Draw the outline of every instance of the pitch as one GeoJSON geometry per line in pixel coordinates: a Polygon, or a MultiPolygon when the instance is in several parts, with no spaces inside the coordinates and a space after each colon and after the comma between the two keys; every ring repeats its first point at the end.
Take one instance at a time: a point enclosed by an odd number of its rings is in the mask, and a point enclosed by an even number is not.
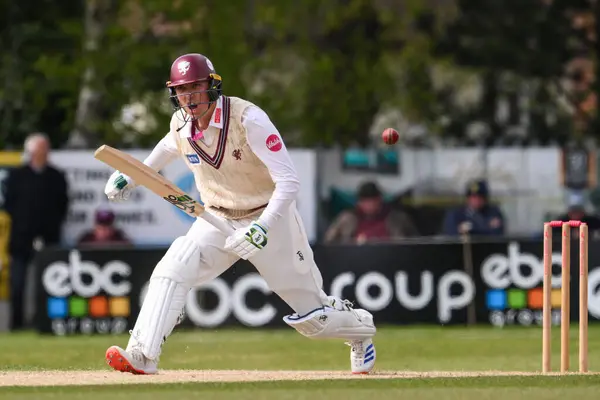
{"type": "MultiPolygon", "coordinates": [[[[600,388],[597,372],[600,368],[600,350],[599,327],[592,325],[590,329],[590,374],[580,375],[574,372],[565,376],[556,373],[546,376],[541,375],[541,329],[537,327],[488,328],[428,327],[382,327],[377,334],[378,360],[375,373],[367,376],[350,374],[348,366],[348,347],[337,341],[311,341],[288,329],[275,330],[233,329],[179,331],[169,338],[161,357],[160,374],[153,376],[136,376],[112,371],[104,364],[103,355],[106,348],[112,344],[126,345],[126,336],[54,337],[25,333],[0,335],[0,399],[22,398],[41,399],[51,398],[96,400],[107,397],[129,399],[175,396],[179,399],[196,398],[200,395],[212,398],[261,399],[342,398],[346,400],[365,398],[381,400],[402,398],[421,399],[516,399],[591,398],[600,388]]],[[[558,366],[558,334],[553,341],[553,365],[555,372],[558,366]]],[[[572,343],[572,360],[576,360],[577,344],[572,343]]]]}

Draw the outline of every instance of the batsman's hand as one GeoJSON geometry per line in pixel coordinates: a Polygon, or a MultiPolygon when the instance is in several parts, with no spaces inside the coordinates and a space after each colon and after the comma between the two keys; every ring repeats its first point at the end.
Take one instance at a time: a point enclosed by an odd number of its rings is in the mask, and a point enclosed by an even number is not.
{"type": "Polygon", "coordinates": [[[110,177],[105,187],[105,193],[110,201],[116,201],[114,202],[124,201],[128,200],[133,190],[136,186],[135,182],[127,175],[119,172],[120,171],[115,171],[110,177]]]}
{"type": "Polygon", "coordinates": [[[225,250],[235,253],[241,258],[245,260],[249,259],[251,257],[266,246],[268,241],[267,236],[267,230],[255,221],[246,227],[238,229],[230,236],[226,239],[225,250]]]}

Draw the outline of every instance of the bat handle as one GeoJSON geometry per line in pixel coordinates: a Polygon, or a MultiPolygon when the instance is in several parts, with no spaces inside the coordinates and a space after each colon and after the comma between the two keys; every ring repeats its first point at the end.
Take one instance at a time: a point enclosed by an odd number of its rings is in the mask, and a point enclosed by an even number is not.
{"type": "Polygon", "coordinates": [[[233,228],[224,221],[221,219],[210,213],[205,211],[205,212],[201,214],[201,218],[202,218],[218,229],[222,232],[227,235],[231,235],[234,231],[234,228],[233,228]]]}

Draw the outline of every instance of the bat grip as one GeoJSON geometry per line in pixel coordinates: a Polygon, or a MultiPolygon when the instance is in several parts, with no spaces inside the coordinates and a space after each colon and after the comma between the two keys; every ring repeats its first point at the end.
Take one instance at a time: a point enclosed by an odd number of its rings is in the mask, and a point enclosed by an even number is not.
{"type": "Polygon", "coordinates": [[[227,235],[231,235],[234,231],[234,229],[224,221],[221,219],[210,213],[206,211],[205,212],[201,214],[201,219],[202,218],[218,229],[222,232],[227,235]]]}

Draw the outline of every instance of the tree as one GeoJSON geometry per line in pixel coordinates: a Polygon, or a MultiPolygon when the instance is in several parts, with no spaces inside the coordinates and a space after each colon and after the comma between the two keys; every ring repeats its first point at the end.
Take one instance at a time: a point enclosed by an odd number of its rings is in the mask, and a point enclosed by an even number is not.
{"type": "Polygon", "coordinates": [[[82,8],[78,1],[72,4],[34,0],[25,3],[6,0],[1,0],[0,7],[3,11],[0,15],[0,24],[4,27],[0,32],[0,46],[3,50],[0,59],[0,148],[21,147],[26,134],[35,131],[44,131],[49,135],[54,145],[58,145],[66,140],[68,133],[68,127],[76,101],[78,83],[74,78],[78,73],[80,53],[78,44],[81,33],[79,21],[82,14],[82,8]]]}
{"type": "Polygon", "coordinates": [[[83,44],[83,57],[85,61],[85,66],[82,72],[82,78],[77,107],[75,115],[74,128],[70,135],[69,142],[70,147],[87,147],[91,144],[99,144],[99,129],[102,123],[103,97],[102,85],[98,79],[99,75],[97,70],[101,64],[101,57],[103,57],[102,44],[105,40],[106,32],[113,21],[117,10],[117,2],[108,0],[85,0],[83,44]]]}
{"type": "Polygon", "coordinates": [[[252,27],[249,32],[251,49],[256,61],[248,65],[249,98],[267,109],[289,143],[306,146],[317,145],[332,145],[367,144],[369,129],[384,97],[383,93],[389,88],[387,72],[382,64],[382,35],[384,30],[377,10],[370,0],[338,0],[326,2],[307,0],[296,2],[286,2],[267,0],[254,2],[252,27]]]}
{"type": "MultiPolygon", "coordinates": [[[[491,140],[497,139],[503,134],[505,126],[501,126],[495,117],[499,100],[507,97],[511,106],[516,109],[520,98],[526,97],[531,104],[529,108],[531,134],[544,141],[553,140],[566,141],[574,128],[571,115],[580,107],[586,96],[578,96],[564,84],[565,80],[564,70],[569,62],[582,54],[587,58],[593,55],[593,46],[582,34],[582,30],[573,25],[573,16],[575,12],[591,11],[593,0],[516,0],[500,2],[489,0],[459,0],[460,16],[438,40],[437,56],[450,56],[458,65],[478,70],[482,72],[484,92],[483,100],[477,113],[489,123],[493,134],[491,140]]],[[[518,117],[514,112],[507,125],[515,124],[518,117]]]]}

